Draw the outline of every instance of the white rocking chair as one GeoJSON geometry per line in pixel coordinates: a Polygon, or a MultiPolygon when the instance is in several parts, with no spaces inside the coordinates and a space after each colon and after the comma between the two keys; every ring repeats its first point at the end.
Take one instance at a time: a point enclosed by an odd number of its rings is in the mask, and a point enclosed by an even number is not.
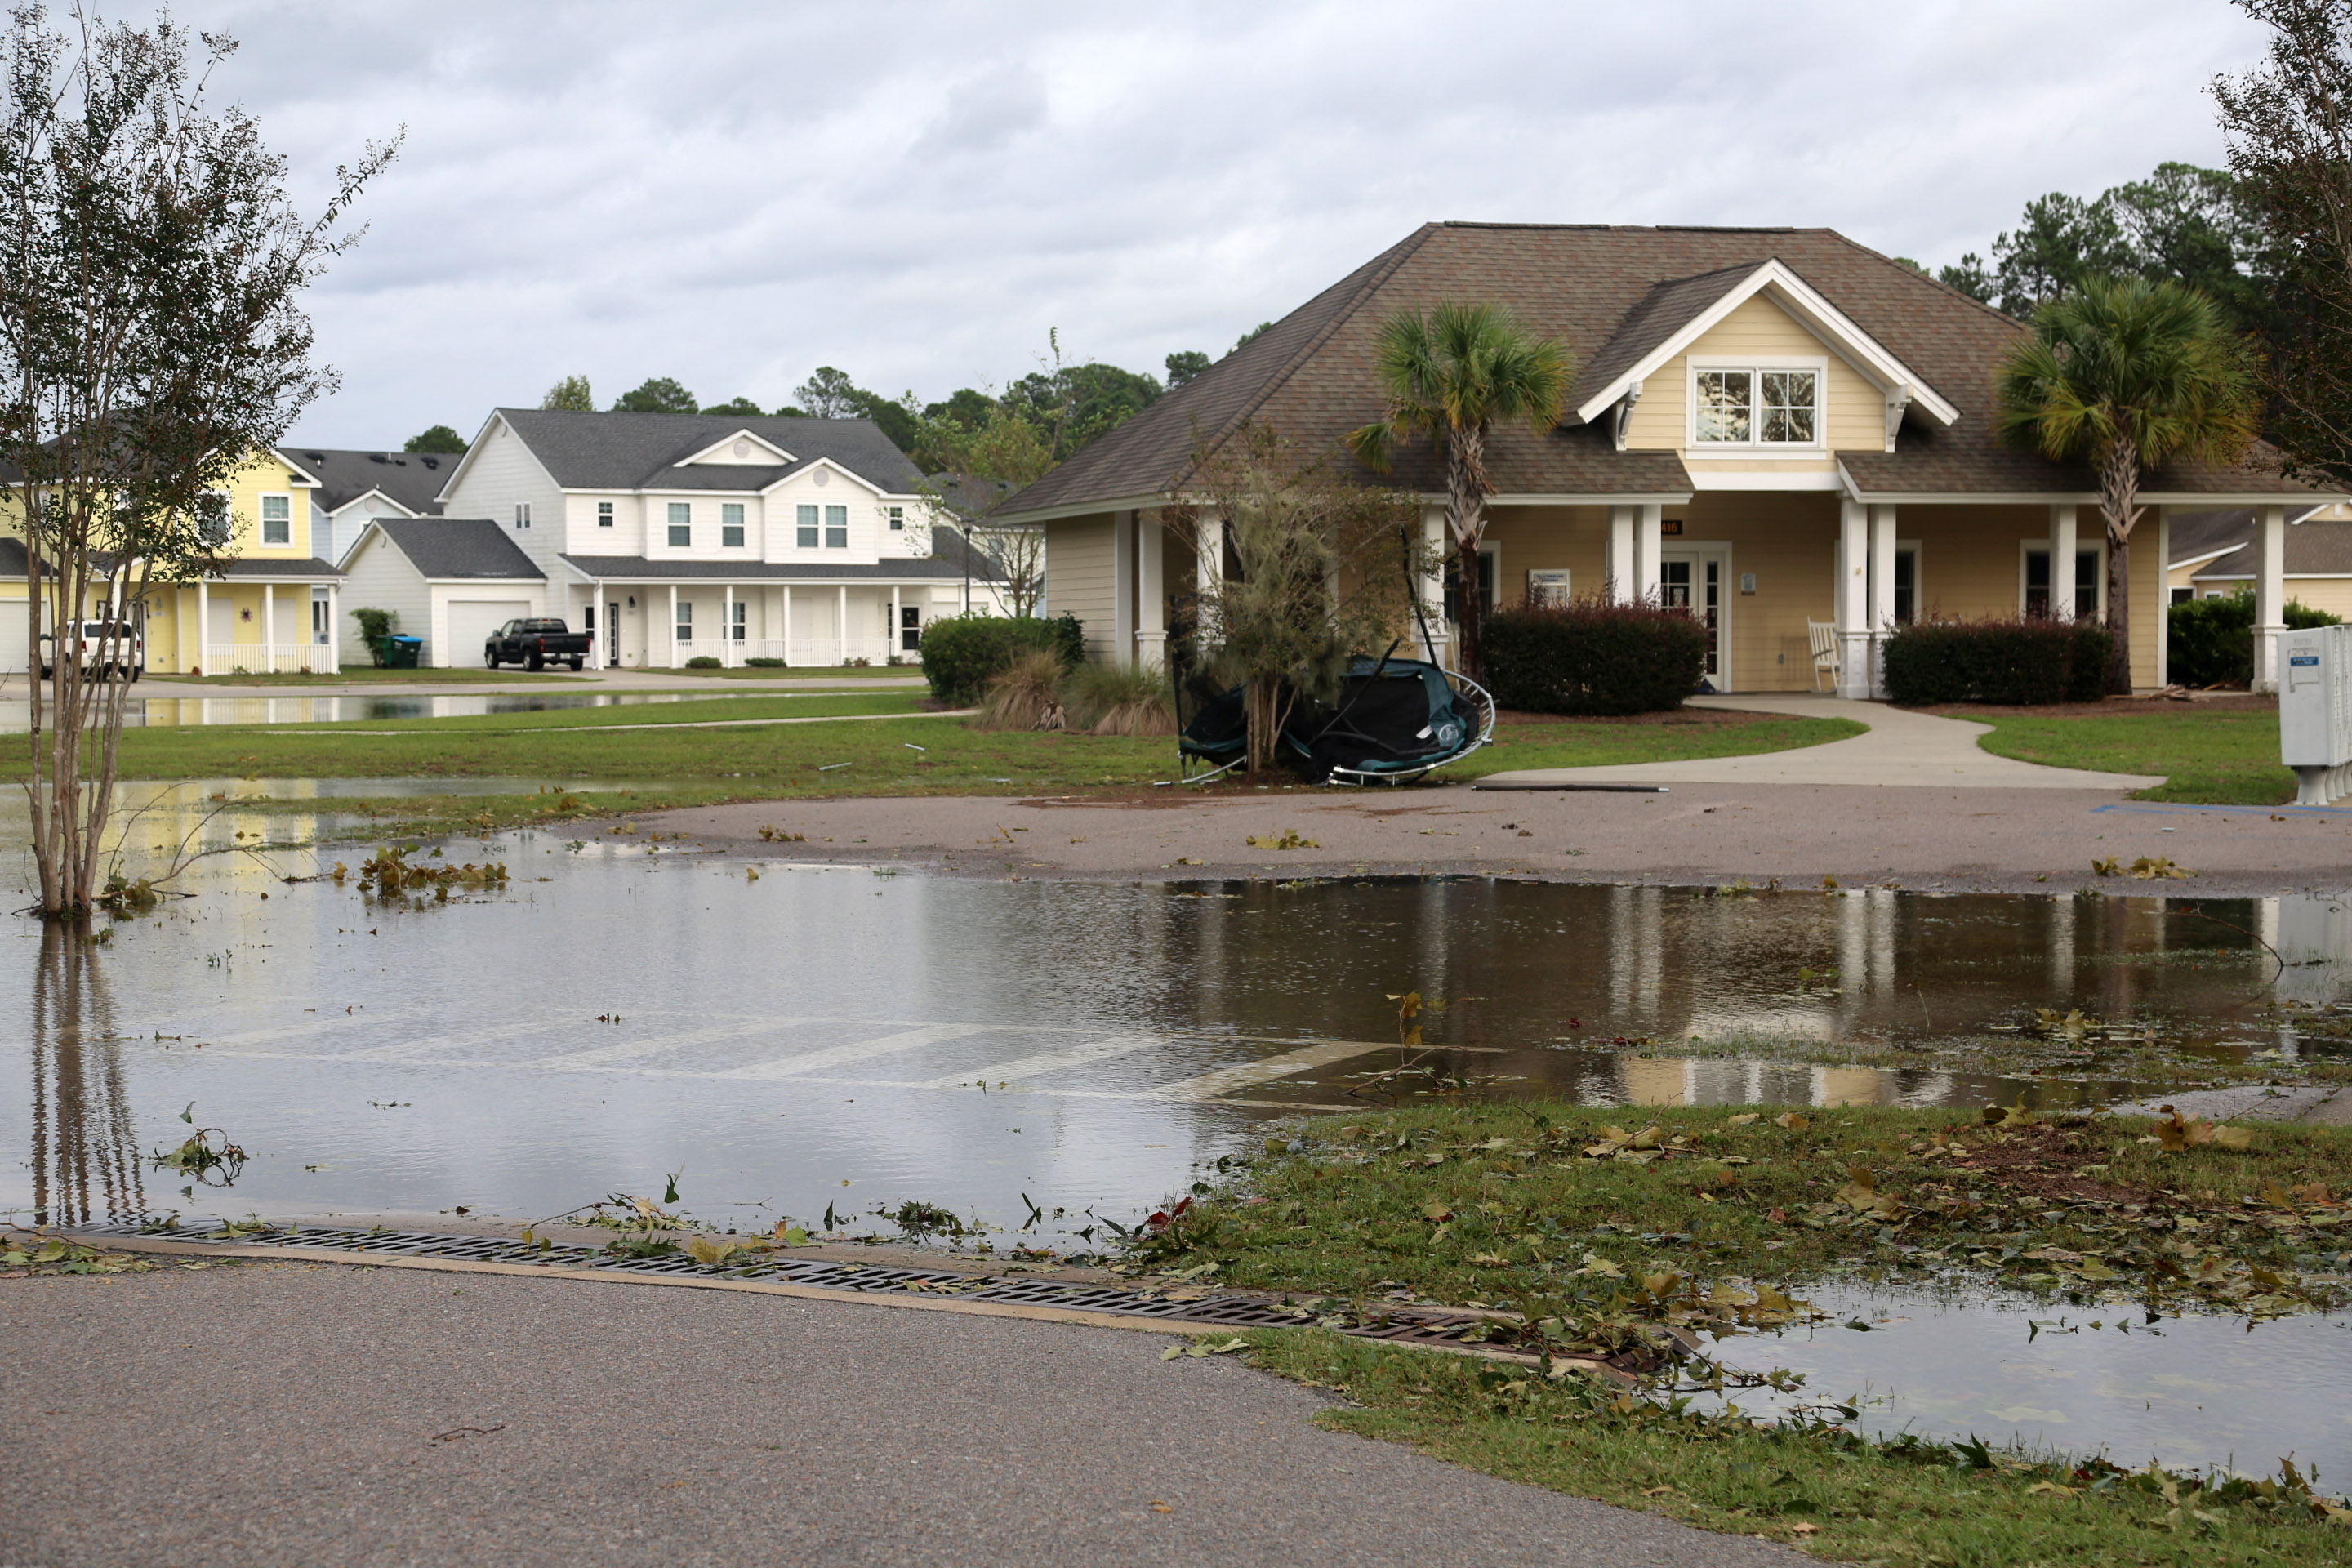
{"type": "Polygon", "coordinates": [[[1842,655],[1840,640],[1835,624],[1808,620],[1808,629],[1816,691],[1821,691],[1823,675],[1829,678],[1831,690],[1835,691],[1842,673],[1842,655]]]}

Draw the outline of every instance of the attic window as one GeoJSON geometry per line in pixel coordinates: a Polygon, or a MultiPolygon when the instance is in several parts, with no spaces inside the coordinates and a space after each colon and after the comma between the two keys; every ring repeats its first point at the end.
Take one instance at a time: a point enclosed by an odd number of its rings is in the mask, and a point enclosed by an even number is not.
{"type": "Polygon", "coordinates": [[[1693,437],[1694,445],[1811,446],[1819,443],[1819,373],[1813,370],[1754,367],[1727,367],[1694,370],[1693,437]]]}

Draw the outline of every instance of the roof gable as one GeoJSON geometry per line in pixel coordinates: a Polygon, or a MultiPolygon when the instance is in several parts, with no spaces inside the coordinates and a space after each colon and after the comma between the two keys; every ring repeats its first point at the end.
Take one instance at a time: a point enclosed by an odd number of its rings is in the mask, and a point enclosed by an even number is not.
{"type": "Polygon", "coordinates": [[[699,451],[679,459],[676,466],[684,467],[695,464],[788,466],[799,461],[793,453],[773,442],[748,429],[739,429],[699,451]]]}
{"type": "Polygon", "coordinates": [[[495,580],[543,581],[544,574],[497,522],[491,520],[424,517],[401,519],[373,518],[345,556],[353,563],[373,538],[381,537],[397,550],[426,580],[495,580]]]}

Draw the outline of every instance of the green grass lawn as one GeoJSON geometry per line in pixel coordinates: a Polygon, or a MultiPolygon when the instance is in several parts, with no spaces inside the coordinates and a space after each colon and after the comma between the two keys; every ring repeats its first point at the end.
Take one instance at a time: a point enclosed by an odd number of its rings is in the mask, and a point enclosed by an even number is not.
{"type": "Polygon", "coordinates": [[[1995,754],[2053,766],[2167,776],[2167,783],[2138,793],[2137,798],[2169,802],[2223,805],[2277,805],[2294,799],[2295,776],[2281,763],[2278,721],[2274,709],[2204,710],[2165,704],[2126,712],[2051,715],[1971,713],[1956,708],[1947,712],[1996,726],[1979,744],[1995,754]]]}
{"type": "MultiPolygon", "coordinates": [[[[1406,1289],[1423,1300],[1508,1307],[1541,1331],[1504,1342],[1535,1353],[1605,1352],[1630,1343],[1646,1320],[1703,1321],[1720,1310],[1717,1286],[1768,1281],[1801,1299],[1808,1281],[1828,1273],[1989,1285],[2056,1299],[2126,1287],[2168,1310],[2286,1311],[2335,1303],[2341,1287],[2296,1274],[2296,1256],[2337,1246],[2352,1130],[2265,1125],[2242,1152],[2208,1143],[2170,1153],[2143,1142],[2147,1121],[1990,1123],[1970,1111],[1884,1109],[1590,1108],[1550,1102],[1438,1106],[1317,1119],[1196,1194],[1188,1212],[1132,1251],[1140,1268],[1363,1306],[1406,1289]]],[[[1348,1396],[1323,1422],[1494,1474],[1730,1531],[1784,1540],[1832,1559],[1931,1563],[2341,1563],[2352,1559],[2352,1535],[2298,1499],[2236,1485],[2210,1489],[2074,1458],[1932,1442],[1867,1442],[1835,1427],[1780,1431],[1675,1412],[1598,1383],[1302,1331],[1250,1333],[1256,1364],[1348,1396]]]]}
{"type": "Polygon", "coordinates": [[[789,679],[922,679],[922,670],[919,665],[879,666],[793,667],[786,668],[646,669],[641,673],[702,679],[759,681],[789,679]]]}

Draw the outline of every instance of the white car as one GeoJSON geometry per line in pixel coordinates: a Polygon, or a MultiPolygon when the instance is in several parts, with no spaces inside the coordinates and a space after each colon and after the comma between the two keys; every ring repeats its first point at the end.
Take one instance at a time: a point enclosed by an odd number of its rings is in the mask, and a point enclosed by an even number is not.
{"type": "MultiPolygon", "coordinates": [[[[144,660],[143,636],[136,626],[91,620],[79,623],[79,663],[86,673],[103,679],[118,674],[135,682],[142,676],[144,660]]],[[[54,674],[54,633],[45,632],[41,635],[40,679],[51,679],[54,674]]]]}

